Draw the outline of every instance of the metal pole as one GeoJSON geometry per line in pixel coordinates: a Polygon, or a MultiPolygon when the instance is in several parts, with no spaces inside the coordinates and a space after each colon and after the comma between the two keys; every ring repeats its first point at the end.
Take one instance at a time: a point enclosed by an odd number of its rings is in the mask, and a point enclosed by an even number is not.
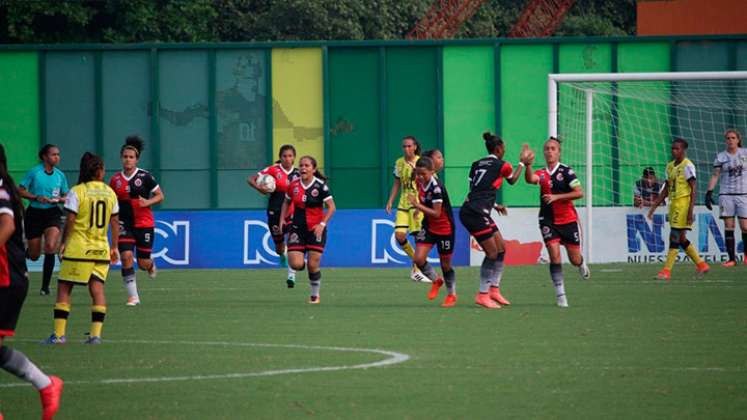
{"type": "Polygon", "coordinates": [[[586,201],[586,214],[583,250],[584,252],[584,259],[587,263],[591,263],[592,223],[593,191],[593,148],[592,144],[593,138],[593,91],[590,89],[586,89],[586,158],[586,189],[585,193],[586,201]]]}

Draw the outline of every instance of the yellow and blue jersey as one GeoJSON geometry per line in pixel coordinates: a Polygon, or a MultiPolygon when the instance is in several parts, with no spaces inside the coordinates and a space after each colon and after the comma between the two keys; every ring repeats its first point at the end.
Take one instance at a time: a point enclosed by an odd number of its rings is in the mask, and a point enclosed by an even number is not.
{"type": "Polygon", "coordinates": [[[677,165],[673,160],[667,164],[666,171],[670,199],[675,199],[687,197],[691,197],[692,189],[688,181],[696,178],[696,172],[694,164],[688,159],[686,158],[677,165]]]}
{"type": "Polygon", "coordinates": [[[107,185],[100,181],[91,181],[86,183],[76,185],[69,191],[65,204],[65,209],[76,214],[73,231],[65,246],[63,260],[108,262],[110,249],[107,235],[110,218],[119,212],[117,197],[113,190],[107,185]]]}
{"type": "Polygon", "coordinates": [[[401,189],[399,203],[397,207],[398,209],[407,210],[412,208],[408,198],[410,196],[418,197],[417,190],[417,183],[414,175],[415,163],[420,158],[416,155],[413,161],[409,163],[403,156],[396,160],[393,173],[394,177],[400,180],[401,189]]]}

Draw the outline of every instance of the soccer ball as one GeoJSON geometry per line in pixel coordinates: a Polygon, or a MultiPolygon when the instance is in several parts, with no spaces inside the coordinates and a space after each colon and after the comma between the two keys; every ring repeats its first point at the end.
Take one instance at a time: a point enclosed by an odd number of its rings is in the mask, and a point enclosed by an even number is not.
{"type": "Polygon", "coordinates": [[[272,175],[267,174],[263,174],[258,177],[256,182],[259,187],[265,191],[270,192],[274,192],[276,188],[276,184],[275,179],[272,175]]]}

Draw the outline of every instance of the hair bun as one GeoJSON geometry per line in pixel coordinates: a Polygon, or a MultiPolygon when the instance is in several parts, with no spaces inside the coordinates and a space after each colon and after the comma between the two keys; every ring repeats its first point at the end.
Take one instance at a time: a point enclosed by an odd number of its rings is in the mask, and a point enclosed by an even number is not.
{"type": "Polygon", "coordinates": [[[138,154],[141,153],[144,147],[144,142],[143,140],[140,136],[136,135],[132,135],[127,137],[125,142],[126,146],[130,146],[135,148],[138,152],[138,154]]]}
{"type": "Polygon", "coordinates": [[[492,139],[493,137],[493,135],[489,132],[484,132],[482,136],[485,141],[488,141],[492,139]]]}

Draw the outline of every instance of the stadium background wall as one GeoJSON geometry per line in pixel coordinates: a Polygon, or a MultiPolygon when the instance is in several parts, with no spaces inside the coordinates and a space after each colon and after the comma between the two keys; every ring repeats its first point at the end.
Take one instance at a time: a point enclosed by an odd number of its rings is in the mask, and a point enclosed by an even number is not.
{"type": "MultiPolygon", "coordinates": [[[[339,209],[383,208],[392,181],[391,166],[401,152],[400,140],[405,134],[415,135],[425,148],[438,147],[445,151],[447,165],[443,176],[455,205],[461,202],[466,192],[466,176],[470,162],[484,154],[479,134],[487,129],[499,132],[508,142],[507,154],[512,161],[523,141],[538,149],[546,136],[547,72],[595,72],[747,70],[747,35],[725,36],[609,38],[499,39],[413,42],[409,41],[107,45],[0,45],[0,140],[8,150],[11,173],[18,179],[35,163],[38,146],[50,142],[62,147],[61,169],[74,181],[78,158],[85,149],[103,154],[110,175],[119,168],[118,151],[126,134],[140,133],[147,142],[140,166],[155,173],[168,197],[160,210],[263,209],[265,200],[245,185],[245,177],[272,161],[281,143],[293,143],[301,154],[314,154],[328,175],[339,209]]],[[[536,192],[522,183],[504,190],[503,202],[511,206],[536,206],[536,192]]],[[[603,189],[608,196],[596,195],[599,202],[626,205],[633,179],[618,179],[614,188],[603,189]]],[[[595,170],[609,171],[619,163],[614,152],[605,160],[595,161],[595,170]]],[[[667,154],[663,154],[646,163],[662,167],[667,154]]],[[[621,103],[620,126],[624,130],[626,114],[621,103]]],[[[583,174],[581,163],[568,162],[583,174]]]]}

